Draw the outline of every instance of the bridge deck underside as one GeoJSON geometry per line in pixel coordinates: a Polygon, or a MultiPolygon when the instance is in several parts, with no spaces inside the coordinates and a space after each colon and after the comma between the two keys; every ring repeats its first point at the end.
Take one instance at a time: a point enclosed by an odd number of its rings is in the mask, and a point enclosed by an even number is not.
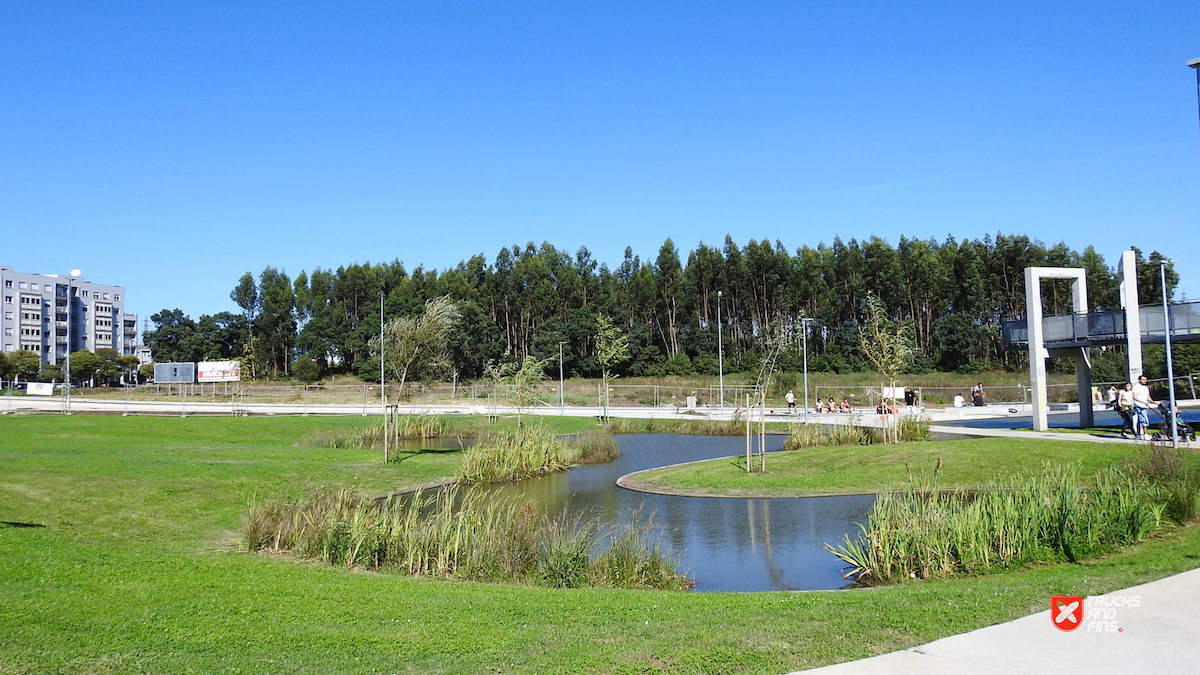
{"type": "MultiPolygon", "coordinates": [[[[1079,314],[1043,317],[1044,344],[1047,348],[1056,349],[1126,344],[1127,340],[1124,310],[1111,310],[1079,314]]],[[[1171,340],[1173,344],[1200,343],[1200,302],[1171,304],[1171,340]]],[[[1140,334],[1142,343],[1164,343],[1166,332],[1162,305],[1139,307],[1140,334]]],[[[1002,326],[1003,350],[1028,350],[1028,325],[1025,319],[1004,322],[1002,326]]]]}

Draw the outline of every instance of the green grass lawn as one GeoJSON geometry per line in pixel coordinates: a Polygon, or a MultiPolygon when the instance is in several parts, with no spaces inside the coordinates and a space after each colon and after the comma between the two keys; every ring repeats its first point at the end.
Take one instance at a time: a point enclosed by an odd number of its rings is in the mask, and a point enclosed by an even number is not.
{"type": "MultiPolygon", "coordinates": [[[[1046,609],[1050,596],[1105,592],[1200,566],[1200,527],[1169,531],[1119,555],[1081,565],[1054,565],[1009,574],[850,592],[730,594],[543,589],[408,578],[242,553],[236,543],[247,505],[254,499],[298,495],[314,485],[350,485],[376,493],[453,474],[459,459],[456,451],[415,453],[385,467],[378,452],[310,447],[306,439],[367,424],[360,418],[127,418],[80,416],[0,416],[0,673],[81,673],[208,672],[253,673],[779,673],[891,651],[1046,609]]],[[[1023,446],[993,446],[995,452],[1019,453],[1023,446]]]]}
{"type": "Polygon", "coordinates": [[[785,496],[839,492],[873,492],[903,488],[909,484],[909,473],[932,475],[940,458],[942,469],[938,484],[942,487],[980,487],[1025,472],[1037,472],[1044,462],[1079,463],[1085,476],[1136,451],[1134,444],[1126,445],[1071,441],[987,438],[983,439],[909,443],[886,445],[820,447],[768,454],[766,474],[744,472],[744,458],[719,459],[641,473],[637,479],[652,486],[695,493],[734,495],[785,496]]]}

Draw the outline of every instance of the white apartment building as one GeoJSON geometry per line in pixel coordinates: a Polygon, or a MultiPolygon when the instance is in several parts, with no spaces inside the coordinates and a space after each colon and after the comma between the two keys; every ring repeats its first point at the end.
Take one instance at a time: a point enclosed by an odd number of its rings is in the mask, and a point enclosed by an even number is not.
{"type": "Polygon", "coordinates": [[[55,364],[65,361],[67,353],[81,350],[94,351],[106,347],[114,349],[123,355],[134,355],[137,344],[137,314],[125,314],[124,287],[98,284],[64,274],[45,275],[16,272],[11,267],[0,265],[0,347],[5,353],[21,350],[36,352],[44,363],[55,364]]]}

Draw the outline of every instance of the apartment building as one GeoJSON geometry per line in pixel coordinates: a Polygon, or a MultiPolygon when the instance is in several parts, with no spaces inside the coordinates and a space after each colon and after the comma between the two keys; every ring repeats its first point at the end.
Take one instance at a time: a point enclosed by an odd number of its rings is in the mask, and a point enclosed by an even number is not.
{"type": "Polygon", "coordinates": [[[68,353],[81,350],[94,351],[106,347],[114,349],[123,355],[134,355],[137,345],[137,315],[124,313],[125,291],[123,287],[99,284],[64,274],[45,275],[16,272],[10,267],[0,265],[0,348],[5,352],[23,350],[37,353],[43,362],[53,364],[64,362],[68,353]]]}

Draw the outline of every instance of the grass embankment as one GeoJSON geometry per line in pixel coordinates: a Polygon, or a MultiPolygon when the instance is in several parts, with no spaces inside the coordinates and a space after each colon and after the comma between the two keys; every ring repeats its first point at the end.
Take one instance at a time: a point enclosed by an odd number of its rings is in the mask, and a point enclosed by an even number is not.
{"type": "MultiPolygon", "coordinates": [[[[454,474],[459,452],[413,453],[403,462],[384,465],[378,452],[305,446],[306,436],[363,422],[359,420],[20,416],[0,418],[0,642],[0,673],[146,672],[341,673],[414,672],[475,673],[496,669],[514,673],[778,673],[873,655],[1041,611],[1051,595],[1098,594],[1200,566],[1200,528],[1171,531],[1116,555],[1079,565],[1054,565],[988,577],[918,583],[867,591],[804,593],[718,594],[520,587],[363,573],[344,567],[296,564],[286,558],[238,553],[239,534],[252,496],[297,499],[313,487],[353,485],[370,494],[454,474]]],[[[994,452],[1020,455],[1023,443],[992,445],[994,452]]]]}
{"type": "Polygon", "coordinates": [[[945,488],[974,488],[1009,479],[1023,472],[1038,472],[1044,462],[1077,463],[1084,474],[1088,475],[1126,457],[1132,449],[1124,445],[1050,440],[1012,440],[995,438],[877,445],[828,446],[772,453],[767,456],[767,473],[746,474],[740,457],[712,460],[640,473],[637,480],[653,488],[696,494],[785,497],[812,494],[872,492],[902,490],[909,486],[912,476],[927,472],[932,473],[940,460],[942,469],[938,484],[945,488]]]}

